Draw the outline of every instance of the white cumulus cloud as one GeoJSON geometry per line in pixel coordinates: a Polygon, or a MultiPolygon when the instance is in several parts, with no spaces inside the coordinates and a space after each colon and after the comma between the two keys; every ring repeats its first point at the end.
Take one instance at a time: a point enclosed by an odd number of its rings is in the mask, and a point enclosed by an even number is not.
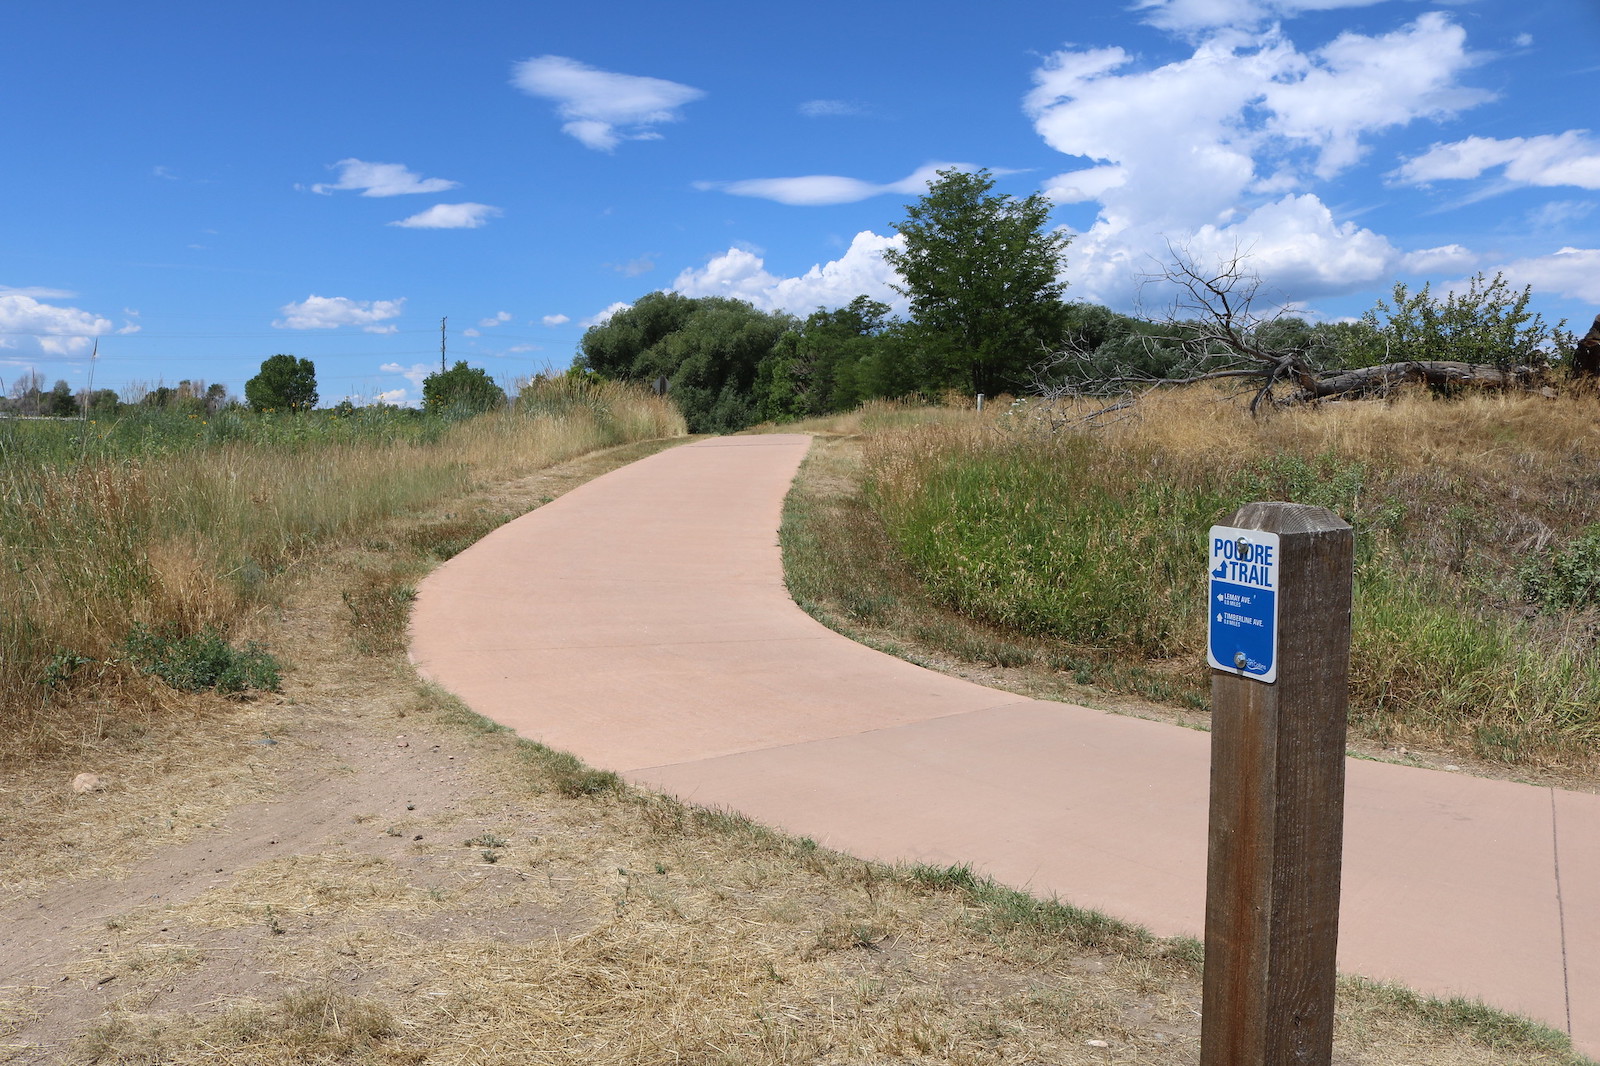
{"type": "Polygon", "coordinates": [[[879,184],[848,177],[831,175],[816,175],[780,178],[750,179],[727,182],[696,182],[695,187],[704,190],[720,190],[734,195],[766,199],[789,205],[828,205],[857,202],[871,197],[893,193],[898,194],[921,195],[937,177],[937,171],[951,169],[969,171],[979,169],[972,165],[959,163],[934,163],[920,168],[899,181],[879,184]]]}
{"type": "Polygon", "coordinates": [[[1317,149],[1316,174],[1325,179],[1354,163],[1362,154],[1361,136],[1406,124],[1420,118],[1443,119],[1494,98],[1492,93],[1458,84],[1457,79],[1480,59],[1466,48],[1466,31],[1441,12],[1429,12],[1400,30],[1379,37],[1347,32],[1307,57],[1301,76],[1275,80],[1264,88],[1263,103],[1271,113],[1267,129],[1291,143],[1317,149]]]}
{"type": "Polygon", "coordinates": [[[555,327],[566,324],[571,321],[570,317],[564,314],[543,315],[542,322],[546,327],[555,327]]]}
{"type": "Polygon", "coordinates": [[[0,347],[24,350],[33,349],[44,355],[67,357],[85,354],[91,350],[94,338],[111,332],[115,326],[110,320],[78,308],[45,303],[36,297],[65,298],[72,295],[53,289],[0,287],[0,347]]]}
{"type": "Polygon", "coordinates": [[[1498,167],[1507,186],[1571,186],[1600,191],[1600,143],[1586,130],[1571,130],[1560,134],[1500,139],[1473,136],[1457,142],[1433,145],[1427,152],[1406,161],[1394,174],[1395,179],[1407,184],[1423,184],[1435,181],[1474,179],[1498,167]]]}
{"type": "Polygon", "coordinates": [[[1337,221],[1328,207],[1315,195],[1301,194],[1265,204],[1230,226],[1201,226],[1188,240],[1188,247],[1200,263],[1219,262],[1244,240],[1250,242],[1240,248],[1249,253],[1249,268],[1296,300],[1346,291],[1352,287],[1387,280],[1400,260],[1401,253],[1383,236],[1348,221],[1337,221]]]}
{"type": "Polygon", "coordinates": [[[1401,260],[1401,266],[1409,274],[1433,275],[1470,270],[1478,263],[1479,256],[1460,244],[1454,243],[1433,248],[1415,250],[1404,255],[1401,260]]]}
{"type": "Polygon", "coordinates": [[[567,57],[544,55],[514,64],[512,84],[528,94],[556,101],[558,115],[565,120],[563,130],[591,149],[611,152],[621,141],[659,139],[655,125],[681,120],[680,107],[704,96],[704,91],[664,79],[604,71],[567,57]]]}
{"type": "Polygon", "coordinates": [[[360,326],[369,332],[387,333],[396,331],[395,327],[383,325],[386,320],[399,317],[403,312],[404,297],[396,300],[357,301],[342,297],[327,298],[312,294],[304,301],[284,305],[280,310],[284,318],[272,321],[275,328],[303,330],[308,329],[332,329],[344,326],[360,326]]]}
{"type": "Polygon", "coordinates": [[[436,370],[431,363],[415,363],[408,366],[393,362],[389,362],[379,365],[380,372],[399,375],[405,378],[416,388],[420,391],[426,378],[436,370]]]}
{"type": "Polygon", "coordinates": [[[1520,259],[1505,263],[1492,270],[1503,270],[1509,280],[1518,286],[1532,285],[1536,291],[1554,293],[1567,298],[1582,301],[1592,306],[1600,303],[1600,249],[1564,247],[1550,255],[1520,259]]]}
{"type": "Polygon", "coordinates": [[[1128,172],[1124,167],[1110,165],[1088,168],[1061,174],[1046,183],[1044,193],[1056,203],[1076,203],[1099,200],[1108,192],[1124,184],[1128,179],[1128,172]]]}
{"type": "Polygon", "coordinates": [[[892,287],[899,277],[881,256],[886,247],[903,247],[904,239],[898,235],[886,237],[867,230],[857,234],[844,254],[837,260],[815,265],[799,276],[781,277],[768,272],[763,258],[754,252],[735,247],[712,258],[704,267],[682,271],[671,288],[687,296],[722,296],[744,300],[763,310],[779,310],[805,316],[819,307],[840,307],[863,294],[898,308],[904,308],[904,300],[892,287]]]}
{"type": "Polygon", "coordinates": [[[360,195],[368,197],[384,197],[400,195],[435,193],[458,187],[460,182],[436,178],[423,178],[401,164],[369,162],[354,158],[349,158],[332,165],[340,170],[339,181],[332,183],[321,183],[310,186],[313,192],[327,195],[340,190],[360,190],[360,195]]]}
{"type": "Polygon", "coordinates": [[[618,301],[611,304],[595,314],[580,321],[579,325],[585,329],[598,325],[602,325],[608,322],[616,314],[631,307],[630,303],[618,301]]]}
{"type": "Polygon", "coordinates": [[[1430,11],[1386,35],[1343,33],[1320,47],[1302,50],[1277,25],[1255,34],[1232,29],[1259,15],[1348,5],[1249,1],[1145,3],[1150,15],[1202,30],[1188,57],[1156,66],[1141,66],[1134,55],[1120,48],[1065,49],[1046,58],[1023,105],[1045,143],[1081,162],[1043,187],[1057,203],[1095,203],[1098,217],[1069,246],[1067,275],[1076,297],[1125,306],[1141,277],[1161,268],[1169,240],[1200,256],[1246,250],[1251,268],[1292,300],[1345,292],[1386,278],[1406,254],[1381,235],[1336,217],[1314,190],[1361,159],[1373,134],[1414,122],[1448,118],[1491,97],[1460,80],[1477,62],[1460,27],[1445,15],[1430,11]]]}
{"type": "Polygon", "coordinates": [[[500,311],[493,316],[482,319],[478,322],[479,327],[486,328],[490,328],[495,327],[512,320],[513,316],[508,312],[500,311]]]}
{"type": "Polygon", "coordinates": [[[400,220],[392,221],[388,225],[409,228],[441,229],[480,228],[491,218],[497,217],[503,213],[499,208],[484,204],[467,202],[456,204],[437,204],[427,210],[400,220]]]}

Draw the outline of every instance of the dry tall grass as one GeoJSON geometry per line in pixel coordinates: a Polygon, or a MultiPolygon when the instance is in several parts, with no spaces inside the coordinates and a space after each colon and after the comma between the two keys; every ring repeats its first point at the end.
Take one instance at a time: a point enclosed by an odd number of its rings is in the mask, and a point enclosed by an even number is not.
{"type": "Polygon", "coordinates": [[[133,625],[173,625],[184,632],[241,625],[251,610],[271,601],[272,577],[331,543],[355,536],[390,516],[414,511],[488,481],[504,480],[598,448],[685,432],[681,417],[669,403],[641,389],[540,382],[524,391],[517,409],[436,427],[438,431],[408,440],[340,435],[288,441],[229,440],[126,457],[86,457],[56,464],[28,452],[26,434],[14,435],[0,454],[0,731],[5,751],[22,752],[72,741],[74,686],[127,679],[117,649],[133,625]]]}
{"type": "Polygon", "coordinates": [[[1593,397],[1470,396],[1447,400],[1416,393],[1388,403],[1344,403],[1250,418],[1236,399],[1206,387],[1148,396],[1122,418],[1093,428],[1055,429],[1071,411],[1024,404],[995,415],[957,417],[868,434],[869,497],[912,568],[942,602],[991,623],[1057,638],[1100,655],[1159,662],[1189,690],[1204,685],[1199,543],[1206,527],[1249,499],[1286,499],[1329,506],[1357,527],[1358,553],[1353,718],[1373,739],[1440,746],[1511,764],[1590,766],[1600,734],[1600,608],[1592,604],[1557,610],[1528,599],[1528,581],[1600,522],[1600,409],[1593,397]]]}

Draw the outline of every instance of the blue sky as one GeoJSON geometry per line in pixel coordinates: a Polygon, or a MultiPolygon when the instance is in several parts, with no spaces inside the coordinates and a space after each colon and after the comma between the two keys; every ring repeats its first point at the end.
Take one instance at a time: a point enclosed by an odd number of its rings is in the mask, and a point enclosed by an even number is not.
{"type": "Polygon", "coordinates": [[[729,295],[801,314],[863,294],[898,303],[879,252],[935,167],[990,167],[1005,193],[1048,192],[1069,232],[1068,297],[1159,310],[1161,295],[1139,285],[1175,241],[1201,260],[1241,248],[1265,284],[1316,317],[1357,315],[1399,280],[1448,285],[1483,269],[1534,287],[1536,308],[1584,329],[1600,307],[1600,6],[1598,0],[1135,0],[1131,3],[843,4],[461,2],[452,4],[281,1],[270,5],[77,3],[14,5],[7,14],[0,194],[0,377],[8,387],[28,373],[119,390],[199,378],[239,392],[264,358],[283,351],[315,361],[322,398],[412,402],[439,359],[439,319],[448,316],[447,352],[504,380],[569,363],[586,324],[654,289],[729,295]]]}

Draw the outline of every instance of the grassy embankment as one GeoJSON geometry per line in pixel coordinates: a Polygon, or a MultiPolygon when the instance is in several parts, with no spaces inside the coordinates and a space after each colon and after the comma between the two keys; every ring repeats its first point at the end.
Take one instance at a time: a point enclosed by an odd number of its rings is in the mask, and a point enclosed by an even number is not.
{"type": "Polygon", "coordinates": [[[815,484],[793,498],[786,530],[791,586],[800,601],[833,623],[933,658],[1033,672],[1033,687],[1088,686],[1188,708],[1199,721],[1208,703],[1203,614],[1205,530],[1244,501],[1279,498],[1329,507],[1356,526],[1357,554],[1351,708],[1353,737],[1392,750],[1419,749],[1592,782],[1600,740],[1600,434],[1594,397],[1471,396],[1446,402],[1419,395],[1396,401],[1279,412],[1257,422],[1217,391],[1192,390],[1146,398],[1134,417],[1094,430],[1048,430],[1025,406],[984,413],[871,410],[843,428],[862,431],[858,460],[842,445],[813,459],[815,484]]]}
{"type": "MultiPolygon", "coordinates": [[[[601,447],[683,433],[682,419],[669,405],[643,392],[615,387],[584,389],[553,381],[528,392],[516,411],[461,421],[380,408],[341,418],[326,414],[182,416],[156,411],[105,424],[89,421],[0,421],[0,738],[0,754],[22,755],[74,745],[163,699],[162,688],[143,683],[129,662],[129,635],[144,630],[165,641],[203,634],[252,636],[252,617],[275,601],[275,580],[301,560],[371,530],[381,522],[465,493],[478,484],[515,476],[601,447]]],[[[511,515],[480,513],[456,516],[458,550],[511,515]]]]}

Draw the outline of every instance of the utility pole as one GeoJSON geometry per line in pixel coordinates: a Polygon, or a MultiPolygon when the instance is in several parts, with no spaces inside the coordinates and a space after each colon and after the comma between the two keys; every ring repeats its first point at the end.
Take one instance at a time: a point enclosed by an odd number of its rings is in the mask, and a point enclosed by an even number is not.
{"type": "Polygon", "coordinates": [[[447,316],[441,318],[441,374],[446,373],[446,328],[447,316]]]}

